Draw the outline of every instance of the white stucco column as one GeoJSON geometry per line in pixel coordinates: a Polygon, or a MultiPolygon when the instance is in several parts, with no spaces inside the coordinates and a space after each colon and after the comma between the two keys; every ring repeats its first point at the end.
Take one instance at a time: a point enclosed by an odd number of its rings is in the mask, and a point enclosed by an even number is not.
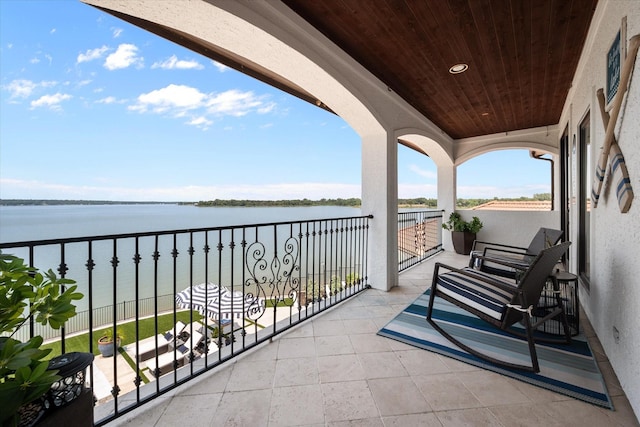
{"type": "MultiPolygon", "coordinates": [[[[437,208],[443,210],[443,222],[447,221],[449,214],[455,210],[457,194],[456,190],[457,182],[457,177],[456,168],[452,163],[447,165],[438,165],[437,170],[437,180],[438,192],[437,197],[438,203],[437,208]]],[[[453,250],[453,246],[450,232],[443,231],[442,237],[443,241],[443,248],[448,251],[453,250]]]]}
{"type": "Polygon", "coordinates": [[[370,224],[368,235],[368,260],[369,282],[374,289],[388,290],[397,285],[398,281],[397,194],[397,141],[391,133],[379,133],[362,137],[362,213],[375,215],[370,224]]]}

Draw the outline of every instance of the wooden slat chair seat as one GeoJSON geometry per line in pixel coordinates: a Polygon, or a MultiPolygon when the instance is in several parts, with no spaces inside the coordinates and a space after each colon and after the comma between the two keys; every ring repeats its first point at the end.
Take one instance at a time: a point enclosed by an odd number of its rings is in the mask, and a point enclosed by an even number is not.
{"type": "Polygon", "coordinates": [[[547,320],[561,316],[564,333],[564,343],[571,343],[571,338],[563,303],[559,294],[556,294],[556,307],[545,316],[533,323],[532,315],[538,304],[543,289],[557,262],[568,249],[570,242],[564,242],[541,251],[524,272],[522,278],[517,283],[470,268],[458,269],[438,262],[435,266],[426,318],[429,323],[448,340],[469,353],[495,364],[515,369],[521,369],[539,373],[539,367],[535,345],[534,333],[536,328],[547,320]],[[456,305],[499,329],[527,340],[531,364],[527,365],[518,364],[492,357],[466,345],[447,332],[435,322],[432,316],[435,297],[439,297],[456,305]],[[516,323],[520,323],[524,330],[512,328],[516,323]]]}

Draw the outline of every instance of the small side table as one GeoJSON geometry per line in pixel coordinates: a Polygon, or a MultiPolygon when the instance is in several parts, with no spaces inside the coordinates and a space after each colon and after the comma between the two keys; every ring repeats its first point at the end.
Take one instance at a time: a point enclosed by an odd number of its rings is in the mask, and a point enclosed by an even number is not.
{"type": "MultiPolygon", "coordinates": [[[[541,295],[541,299],[537,308],[544,311],[545,308],[558,306],[553,291],[553,281],[557,282],[559,288],[560,296],[563,302],[571,335],[574,336],[579,333],[579,307],[578,284],[578,277],[571,273],[564,271],[555,271],[552,275],[541,295]]],[[[537,329],[543,332],[556,335],[563,335],[561,320],[551,319],[539,326],[537,329]]]]}

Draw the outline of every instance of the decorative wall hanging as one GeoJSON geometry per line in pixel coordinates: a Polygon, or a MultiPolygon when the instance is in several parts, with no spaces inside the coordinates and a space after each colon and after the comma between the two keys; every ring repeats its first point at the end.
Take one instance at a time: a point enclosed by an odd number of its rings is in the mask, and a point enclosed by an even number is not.
{"type": "MultiPolygon", "coordinates": [[[[625,60],[621,73],[619,87],[613,100],[610,118],[606,126],[606,130],[603,147],[599,157],[594,176],[592,188],[592,206],[596,209],[602,187],[611,148],[615,141],[614,131],[624,95],[627,90],[638,50],[640,46],[640,33],[629,39],[628,55],[625,60]]],[[[631,191],[629,200],[623,199],[623,203],[620,204],[620,208],[623,213],[628,211],[633,195],[631,191]],[[626,206],[626,210],[622,209],[626,206]]],[[[618,171],[621,173],[622,169],[618,171]]]]}
{"type": "MultiPolygon", "coordinates": [[[[609,163],[610,179],[612,179],[614,185],[619,206],[621,212],[626,213],[629,209],[634,196],[624,158],[621,150],[614,136],[612,142],[609,154],[609,163]]],[[[609,115],[605,110],[605,97],[602,88],[597,91],[597,95],[599,103],[601,116],[603,121],[604,127],[607,128],[610,120],[609,115]]],[[[596,170],[596,174],[600,173],[599,165],[596,170]]],[[[604,178],[604,171],[602,171],[602,178],[604,178]]]]}

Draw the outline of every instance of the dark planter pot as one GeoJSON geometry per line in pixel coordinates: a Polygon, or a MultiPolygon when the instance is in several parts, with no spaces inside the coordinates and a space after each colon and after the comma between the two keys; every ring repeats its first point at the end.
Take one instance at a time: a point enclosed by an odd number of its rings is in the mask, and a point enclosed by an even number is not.
{"type": "Polygon", "coordinates": [[[452,231],[452,239],[455,252],[459,254],[467,255],[472,251],[473,243],[476,239],[476,233],[464,232],[452,231]]]}

